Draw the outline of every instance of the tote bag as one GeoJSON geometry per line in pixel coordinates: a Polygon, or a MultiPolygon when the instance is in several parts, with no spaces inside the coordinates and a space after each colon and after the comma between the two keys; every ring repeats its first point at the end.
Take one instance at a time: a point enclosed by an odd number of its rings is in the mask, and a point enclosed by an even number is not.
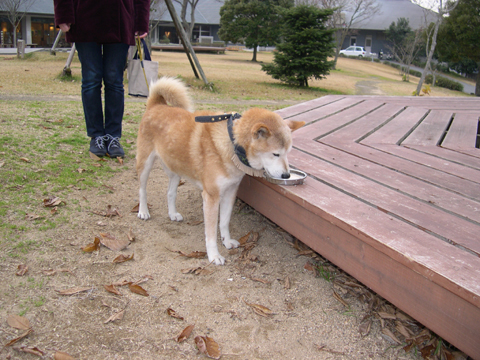
{"type": "Polygon", "coordinates": [[[128,95],[135,96],[148,97],[149,93],[149,85],[158,79],[158,62],[151,61],[151,57],[144,39],[140,39],[142,44],[144,56],[142,56],[142,46],[131,46],[129,52],[129,58],[127,70],[128,86],[128,95]]]}

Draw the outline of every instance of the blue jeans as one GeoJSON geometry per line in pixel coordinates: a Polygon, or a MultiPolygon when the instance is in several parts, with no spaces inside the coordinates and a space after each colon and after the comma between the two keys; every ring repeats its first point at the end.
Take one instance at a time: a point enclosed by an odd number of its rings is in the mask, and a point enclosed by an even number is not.
{"type": "Polygon", "coordinates": [[[122,122],[124,111],[124,94],[123,77],[129,45],[120,43],[110,44],[99,44],[92,42],[75,44],[81,64],[82,74],[82,100],[86,124],[87,135],[92,138],[108,134],[114,137],[121,137],[122,129],[122,122]],[[103,113],[101,92],[102,84],[102,80],[105,86],[105,113],[103,113]]]}

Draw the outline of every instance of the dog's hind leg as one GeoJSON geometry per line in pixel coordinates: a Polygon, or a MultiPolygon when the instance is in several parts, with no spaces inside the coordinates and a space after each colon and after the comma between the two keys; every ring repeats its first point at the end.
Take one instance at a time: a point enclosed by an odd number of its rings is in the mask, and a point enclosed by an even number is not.
{"type": "MultiPolygon", "coordinates": [[[[146,189],[148,178],[154,163],[156,156],[155,152],[152,151],[146,160],[143,164],[143,168],[139,175],[139,181],[140,185],[139,190],[139,208],[138,217],[143,220],[148,220],[150,217],[147,201],[147,194],[146,189]]],[[[139,168],[136,169],[140,170],[139,168]]]]}
{"type": "Polygon", "coordinates": [[[222,241],[224,245],[227,249],[237,248],[240,244],[238,241],[230,238],[229,224],[230,222],[231,216],[236,198],[237,189],[239,184],[234,184],[225,190],[220,202],[220,223],[219,225],[222,241]]]}
{"type": "Polygon", "coordinates": [[[217,265],[222,265],[225,263],[225,259],[220,254],[218,250],[217,241],[217,228],[218,224],[219,202],[219,194],[213,195],[204,190],[202,193],[203,201],[204,220],[205,228],[206,247],[208,256],[209,262],[213,262],[217,265]]]}
{"type": "Polygon", "coordinates": [[[183,221],[183,216],[177,212],[176,207],[176,203],[177,191],[181,178],[181,177],[164,166],[164,169],[167,174],[169,178],[168,190],[167,194],[168,206],[168,212],[169,216],[172,221],[183,221]]]}

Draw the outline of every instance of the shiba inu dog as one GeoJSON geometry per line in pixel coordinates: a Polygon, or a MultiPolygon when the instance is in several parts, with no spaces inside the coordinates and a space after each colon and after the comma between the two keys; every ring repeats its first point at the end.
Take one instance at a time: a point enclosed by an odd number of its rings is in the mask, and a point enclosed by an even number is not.
{"type": "Polygon", "coordinates": [[[147,202],[146,186],[149,174],[155,161],[158,157],[169,179],[167,195],[169,216],[172,221],[182,221],[184,217],[176,210],[176,197],[178,185],[182,177],[194,182],[202,191],[206,246],[209,261],[222,266],[226,260],[220,255],[217,245],[217,235],[218,217],[222,242],[227,249],[238,247],[239,242],[230,237],[229,224],[239,185],[245,173],[256,176],[261,176],[265,173],[272,177],[287,178],[291,175],[287,156],[292,146],[291,132],[303,126],[305,122],[285,121],[279,115],[265,109],[253,108],[241,115],[204,116],[209,112],[193,112],[193,107],[186,87],[179,79],[164,77],[151,85],[145,113],[139,127],[137,142],[136,167],[139,178],[139,218],[145,220],[150,218],[147,202]]]}

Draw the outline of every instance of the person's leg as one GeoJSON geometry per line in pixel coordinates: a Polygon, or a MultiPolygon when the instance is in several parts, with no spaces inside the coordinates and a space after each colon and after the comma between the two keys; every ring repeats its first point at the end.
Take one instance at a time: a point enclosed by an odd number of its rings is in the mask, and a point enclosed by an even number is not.
{"type": "Polygon", "coordinates": [[[86,125],[87,135],[92,138],[90,144],[90,151],[98,156],[104,156],[106,153],[106,148],[104,144],[104,137],[105,133],[104,126],[104,120],[102,106],[101,91],[103,76],[103,61],[101,45],[93,42],[87,43],[75,43],[81,64],[82,76],[82,100],[86,125]]]}
{"type": "Polygon", "coordinates": [[[123,82],[125,65],[129,46],[126,44],[103,44],[103,60],[105,92],[105,133],[108,137],[107,143],[107,152],[111,157],[124,156],[123,150],[119,143],[122,133],[122,123],[124,111],[124,89],[123,82]]]}

